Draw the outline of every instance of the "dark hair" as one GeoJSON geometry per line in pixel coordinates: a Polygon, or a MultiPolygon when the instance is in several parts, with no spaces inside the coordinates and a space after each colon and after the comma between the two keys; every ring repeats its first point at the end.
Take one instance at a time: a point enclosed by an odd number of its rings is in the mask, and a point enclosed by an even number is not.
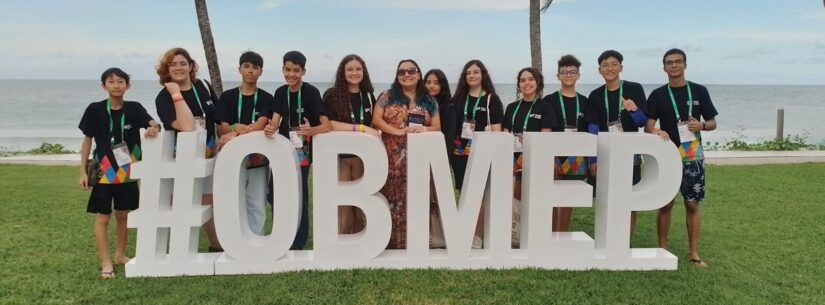
{"type": "Polygon", "coordinates": [[[303,69],[305,69],[306,62],[306,58],[301,52],[297,51],[288,51],[283,57],[283,64],[286,64],[287,62],[291,62],[299,66],[303,69]]]}
{"type": "Polygon", "coordinates": [[[359,85],[360,92],[372,92],[374,91],[365,62],[360,56],[353,54],[345,56],[341,61],[336,72],[333,86],[326,91],[323,98],[325,106],[334,111],[337,117],[342,118],[349,116],[352,110],[350,106],[348,86],[345,75],[345,68],[346,64],[354,60],[361,64],[363,71],[363,78],[359,85]]]}
{"type": "Polygon", "coordinates": [[[130,84],[130,76],[120,68],[112,67],[113,68],[109,68],[102,73],[101,78],[101,82],[104,86],[105,84],[106,79],[112,76],[117,76],[124,79],[127,85],[130,84]]]}
{"type": "Polygon", "coordinates": [[[686,64],[687,61],[685,52],[683,50],[676,48],[672,48],[665,53],[662,59],[662,63],[665,64],[665,58],[670,55],[677,54],[678,54],[682,55],[683,59],[683,60],[686,64]]]}
{"type": "Polygon", "coordinates": [[[521,93],[519,85],[520,83],[520,78],[523,72],[529,72],[533,76],[537,83],[537,88],[536,93],[537,97],[542,97],[542,92],[544,88],[544,78],[541,72],[535,68],[531,67],[527,67],[520,70],[517,75],[516,80],[516,93],[517,97],[521,93]]]}
{"type": "Polygon", "coordinates": [[[563,67],[575,66],[578,70],[580,68],[581,64],[581,62],[574,56],[569,54],[562,56],[558,61],[557,66],[557,73],[563,67]]]}
{"type": "Polygon", "coordinates": [[[619,61],[620,65],[623,61],[623,57],[622,54],[617,51],[613,50],[607,50],[602,53],[598,58],[598,63],[600,66],[602,62],[607,59],[611,57],[615,58],[619,61]]]}
{"type": "Polygon", "coordinates": [[[451,94],[449,84],[447,78],[445,74],[442,70],[438,69],[431,69],[425,74],[424,79],[425,85],[427,79],[430,75],[434,75],[437,79],[441,90],[439,94],[435,98],[439,105],[440,106],[445,105],[452,102],[451,99],[451,94]]]}
{"type": "Polygon", "coordinates": [[[482,62],[477,59],[473,59],[466,63],[461,71],[456,90],[455,94],[453,97],[453,102],[457,105],[461,103],[460,99],[465,98],[469,91],[469,87],[466,80],[467,70],[473,65],[478,66],[481,71],[482,76],[481,85],[483,90],[489,94],[495,94],[495,90],[491,79],[486,68],[482,62]]]}
{"type": "Polygon", "coordinates": [[[263,59],[261,55],[255,52],[251,51],[247,51],[242,54],[241,55],[239,61],[239,66],[244,64],[245,63],[249,63],[253,65],[258,67],[263,68],[263,59]]]}
{"type": "MultiPolygon", "coordinates": [[[[427,93],[419,65],[413,59],[404,59],[399,62],[397,66],[396,71],[400,68],[400,65],[406,62],[412,63],[418,71],[419,79],[416,85],[416,104],[421,106],[429,112],[431,113],[436,110],[436,103],[427,93]]],[[[398,80],[399,76],[396,76],[388,92],[389,104],[396,103],[406,104],[409,103],[409,99],[405,96],[398,80]]]]}
{"type": "Polygon", "coordinates": [[[165,52],[156,68],[156,72],[159,77],[159,82],[162,86],[166,83],[171,82],[171,77],[169,73],[169,64],[171,63],[175,56],[180,55],[184,57],[188,62],[191,68],[189,73],[190,81],[195,82],[198,70],[198,66],[197,64],[186,50],[178,47],[179,48],[173,48],[165,52]]]}

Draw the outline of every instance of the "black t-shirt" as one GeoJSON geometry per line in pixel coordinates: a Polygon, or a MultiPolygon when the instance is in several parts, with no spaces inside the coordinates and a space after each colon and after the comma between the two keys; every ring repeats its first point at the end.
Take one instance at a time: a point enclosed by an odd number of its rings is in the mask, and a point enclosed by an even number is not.
{"type": "Polygon", "coordinates": [[[285,137],[289,138],[289,129],[295,127],[299,127],[306,118],[309,122],[310,126],[320,126],[320,117],[326,115],[323,109],[321,96],[319,90],[314,86],[308,83],[304,82],[299,90],[301,98],[301,114],[299,114],[298,92],[289,92],[288,85],[283,85],[275,90],[273,108],[270,113],[279,113],[281,116],[281,122],[279,128],[279,133],[285,137]]]}
{"type": "MultiPolygon", "coordinates": [[[[192,83],[192,89],[180,92],[194,117],[201,117],[205,116],[205,120],[207,133],[207,143],[211,139],[215,139],[215,107],[214,103],[219,99],[213,95],[214,90],[211,87],[207,89],[205,82],[198,80],[192,83]]],[[[158,94],[155,101],[158,114],[165,130],[175,130],[170,124],[176,120],[176,115],[171,96],[165,88],[162,88],[158,94]]]]}
{"type": "MultiPolygon", "coordinates": [[[[608,90],[608,105],[606,110],[604,98],[605,88],[605,84],[592,91],[589,95],[587,105],[585,112],[585,121],[589,124],[596,124],[600,126],[600,131],[607,131],[608,127],[607,123],[619,119],[619,109],[622,108],[619,93],[620,89],[612,91],[608,90]],[[609,117],[606,116],[605,110],[609,111],[609,117]]],[[[628,81],[622,81],[623,90],[623,98],[633,100],[640,111],[647,113],[647,106],[646,95],[643,88],[639,83],[628,81]]],[[[635,132],[639,130],[627,110],[622,109],[621,112],[621,121],[623,131],[635,132]]]]}
{"type": "Polygon", "coordinates": [[[468,95],[470,99],[464,98],[457,106],[462,123],[466,119],[471,119],[475,121],[475,127],[474,131],[484,131],[484,130],[488,124],[487,119],[487,111],[490,111],[489,115],[491,124],[500,124],[504,122],[503,109],[503,105],[496,93],[489,97],[489,105],[487,104],[488,98],[488,94],[478,97],[468,95]],[[473,110],[476,104],[478,101],[476,111],[473,110]],[[466,115],[464,114],[465,110],[466,105],[466,115]]]}
{"type": "MultiPolygon", "coordinates": [[[[668,92],[668,84],[651,91],[649,101],[649,110],[648,115],[649,119],[660,120],[660,128],[668,133],[673,143],[678,146],[681,142],[678,131],[676,114],[668,92]]],[[[704,86],[694,83],[688,82],[693,99],[693,103],[692,112],[690,116],[700,120],[700,116],[705,120],[713,119],[718,113],[711,100],[708,90],[704,86]]],[[[689,106],[687,102],[689,101],[687,86],[671,88],[680,117],[681,121],[687,121],[689,118],[688,114],[689,106]]]]}
{"type": "MultiPolygon", "coordinates": [[[[274,98],[270,94],[257,87],[257,94],[258,96],[257,103],[255,103],[255,95],[243,95],[242,99],[240,123],[248,125],[253,123],[261,117],[270,117],[274,98]],[[253,106],[254,108],[254,116],[253,113],[253,106]]],[[[223,93],[215,109],[215,121],[218,123],[226,123],[230,125],[238,123],[238,97],[241,92],[239,88],[233,88],[223,93]]]]}
{"type": "Polygon", "coordinates": [[[584,120],[584,113],[588,103],[588,98],[581,94],[577,94],[577,97],[568,97],[562,95],[562,99],[564,106],[564,116],[562,112],[561,102],[559,100],[559,90],[553,93],[544,97],[543,100],[552,106],[555,118],[558,126],[552,128],[552,131],[561,132],[567,127],[565,125],[576,127],[577,131],[588,131],[584,120]],[[577,113],[577,98],[578,96],[578,107],[579,111],[577,113]]]}
{"type": "MultiPolygon", "coordinates": [[[[112,151],[112,146],[120,143],[126,142],[129,151],[135,159],[140,160],[140,128],[149,128],[149,123],[153,119],[139,102],[125,101],[120,109],[111,111],[111,131],[110,127],[110,119],[106,100],[89,104],[84,113],[78,126],[85,136],[93,138],[95,142],[95,148],[93,154],[94,158],[101,161],[102,165],[110,164],[113,171],[117,172],[118,166],[112,151]],[[125,116],[122,127],[120,119],[125,116]]],[[[102,168],[102,172],[105,176],[108,169],[102,168]]],[[[109,180],[110,184],[116,180],[109,180]]]]}
{"type": "Polygon", "coordinates": [[[512,103],[507,106],[504,116],[503,128],[508,130],[513,133],[517,134],[525,131],[530,132],[537,132],[545,128],[553,128],[559,126],[554,114],[554,112],[550,104],[543,100],[538,100],[534,102],[518,101],[512,103]],[[525,119],[527,119],[526,131],[524,128],[525,119]]]}
{"type": "Polygon", "coordinates": [[[334,99],[331,95],[331,91],[326,91],[323,103],[323,111],[328,117],[331,120],[344,123],[355,124],[363,124],[367,126],[372,126],[372,118],[373,106],[376,101],[373,94],[364,92],[354,93],[349,93],[348,100],[349,105],[345,107],[346,111],[344,116],[339,116],[335,108],[336,107],[334,99]]]}

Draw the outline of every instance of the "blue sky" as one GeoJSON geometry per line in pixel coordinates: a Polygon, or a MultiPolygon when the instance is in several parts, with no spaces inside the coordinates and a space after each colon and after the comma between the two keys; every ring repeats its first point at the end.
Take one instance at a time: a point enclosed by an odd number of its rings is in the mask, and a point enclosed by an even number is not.
{"type": "MultiPolygon", "coordinates": [[[[261,53],[265,60],[263,81],[281,81],[280,60],[284,52],[295,49],[304,52],[309,59],[306,80],[320,82],[330,81],[341,57],[355,52],[365,58],[374,82],[390,82],[399,59],[414,58],[425,69],[442,68],[454,83],[464,62],[474,58],[484,61],[496,83],[514,83],[517,70],[530,64],[527,0],[266,0],[244,1],[208,0],[212,26],[224,80],[238,80],[237,59],[241,52],[250,49],[261,53]]],[[[598,54],[607,49],[616,49],[625,55],[623,78],[646,83],[662,83],[666,79],[661,67],[661,55],[670,47],[680,47],[688,53],[688,78],[696,82],[715,84],[822,84],[825,80],[825,9],[821,0],[747,1],[716,0],[661,1],[556,0],[550,11],[542,15],[542,36],[545,73],[550,75],[548,83],[555,83],[555,61],[563,54],[574,54],[582,60],[582,83],[598,83],[602,80],[596,71],[598,54]]],[[[202,66],[201,77],[207,74],[192,0],[64,0],[0,1],[0,79],[95,79],[108,66],[121,66],[136,79],[156,79],[154,68],[160,55],[168,48],[179,46],[189,49],[202,66]]]]}

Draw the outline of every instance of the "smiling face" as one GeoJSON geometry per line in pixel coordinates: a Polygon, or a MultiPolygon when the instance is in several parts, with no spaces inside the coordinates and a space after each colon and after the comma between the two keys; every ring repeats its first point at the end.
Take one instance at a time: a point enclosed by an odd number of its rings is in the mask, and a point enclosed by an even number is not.
{"type": "Polygon", "coordinates": [[[251,84],[255,84],[258,80],[262,73],[261,67],[252,63],[244,62],[239,68],[239,72],[241,75],[243,82],[251,84]]]}
{"type": "Polygon", "coordinates": [[[191,63],[187,60],[185,56],[181,55],[175,55],[171,61],[168,65],[169,73],[171,80],[176,83],[182,83],[186,82],[191,81],[190,74],[192,67],[191,63]]]}
{"type": "Polygon", "coordinates": [[[521,93],[526,97],[535,97],[536,92],[537,88],[537,80],[531,72],[527,71],[522,71],[519,76],[518,83],[518,87],[521,93]]]}
{"type": "Polygon", "coordinates": [[[623,68],[622,64],[614,57],[608,57],[600,63],[599,72],[602,76],[606,82],[614,81],[619,78],[619,74],[622,72],[623,68]]]}
{"type": "Polygon", "coordinates": [[[111,97],[119,98],[123,98],[124,94],[130,87],[130,86],[125,79],[119,76],[113,74],[108,76],[105,81],[102,87],[111,97]]]}
{"type": "Polygon", "coordinates": [[[344,74],[347,84],[352,85],[358,86],[363,80],[364,76],[363,67],[359,61],[353,59],[346,63],[344,67],[344,74]]]}
{"type": "Polygon", "coordinates": [[[576,82],[579,80],[580,76],[578,68],[574,66],[565,66],[559,68],[557,75],[558,80],[562,83],[562,85],[566,87],[575,86],[576,82]]]}
{"type": "Polygon", "coordinates": [[[401,87],[408,89],[415,88],[417,84],[421,77],[420,71],[416,67],[412,62],[407,61],[402,63],[398,66],[397,73],[397,79],[401,87]]]}
{"type": "Polygon", "coordinates": [[[441,92],[441,86],[439,82],[438,78],[435,74],[431,74],[426,78],[425,82],[425,86],[429,95],[434,97],[438,96],[441,92]]]}
{"type": "Polygon", "coordinates": [[[684,58],[681,54],[671,54],[666,56],[664,60],[664,70],[668,75],[669,78],[679,78],[683,77],[687,65],[684,58]]]}
{"type": "Polygon", "coordinates": [[[285,82],[291,87],[298,86],[302,82],[302,78],[305,74],[305,70],[300,66],[290,61],[285,61],[284,65],[282,70],[285,82]]]}
{"type": "Polygon", "coordinates": [[[474,64],[469,66],[465,72],[465,78],[467,85],[471,88],[476,88],[481,86],[483,75],[482,77],[482,72],[480,67],[474,64]]]}

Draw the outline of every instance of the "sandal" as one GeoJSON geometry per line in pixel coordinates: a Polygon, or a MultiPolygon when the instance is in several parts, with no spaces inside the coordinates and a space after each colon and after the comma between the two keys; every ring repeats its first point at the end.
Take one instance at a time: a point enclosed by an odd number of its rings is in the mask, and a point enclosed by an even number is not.
{"type": "Polygon", "coordinates": [[[700,258],[696,259],[691,259],[693,258],[689,259],[689,262],[692,263],[694,267],[701,268],[708,268],[708,266],[703,259],[700,258]]]}
{"type": "Polygon", "coordinates": [[[100,274],[101,279],[111,279],[115,278],[115,271],[113,270],[109,271],[101,271],[100,274]]]}

